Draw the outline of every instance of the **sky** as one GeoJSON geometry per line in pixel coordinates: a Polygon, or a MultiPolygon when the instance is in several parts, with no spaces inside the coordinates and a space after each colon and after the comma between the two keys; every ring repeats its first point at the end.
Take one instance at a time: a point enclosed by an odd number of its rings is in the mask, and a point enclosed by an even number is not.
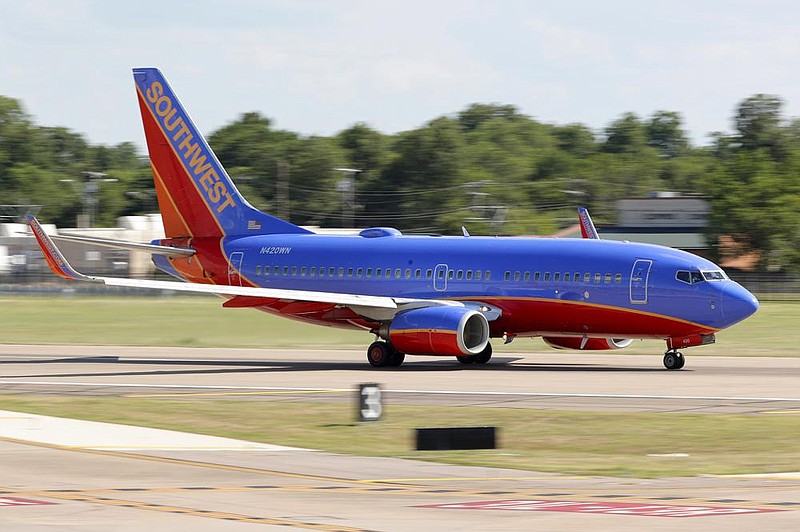
{"type": "Polygon", "coordinates": [[[439,116],[454,115],[474,102],[510,104],[539,121],[554,124],[582,123],[598,133],[628,111],[645,118],[660,110],[680,112],[693,145],[706,145],[712,132],[734,132],[733,117],[740,101],[759,92],[782,97],[785,118],[800,117],[800,3],[795,0],[547,1],[479,0],[159,0],[115,1],[93,0],[0,0],[0,94],[21,100],[27,113],[41,126],[63,126],[84,135],[93,144],[144,143],[131,71],[135,67],[159,67],[201,130],[208,133],[236,120],[244,112],[256,111],[272,119],[274,127],[306,135],[332,135],[360,121],[387,135],[420,127],[439,116]]]}

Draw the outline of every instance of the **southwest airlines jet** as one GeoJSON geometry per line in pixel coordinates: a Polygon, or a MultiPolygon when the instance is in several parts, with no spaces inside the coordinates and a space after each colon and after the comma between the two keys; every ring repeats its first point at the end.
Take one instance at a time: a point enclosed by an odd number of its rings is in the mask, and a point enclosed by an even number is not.
{"type": "Polygon", "coordinates": [[[394,228],[373,227],[351,236],[318,234],[254,209],[241,195],[158,69],[141,67],[133,73],[166,238],[147,244],[82,239],[101,245],[150,251],[156,266],[181,281],[161,281],[87,276],[73,269],[33,216],[28,221],[52,270],[61,277],[110,285],[211,293],[225,297],[224,307],[247,307],[315,324],[362,329],[376,336],[366,352],[372,367],[400,366],[406,355],[454,356],[462,364],[486,364],[492,356],[491,338],[542,337],[551,347],[580,350],[623,349],[635,339],[664,339],[668,348],[662,362],[668,370],[682,369],[685,359],[678,349],[715,342],[715,333],[752,315],[759,308],[756,298],[707,259],[666,247],[600,239],[586,210],[579,210],[583,239],[556,239],[501,237],[404,235],[394,228]]]}

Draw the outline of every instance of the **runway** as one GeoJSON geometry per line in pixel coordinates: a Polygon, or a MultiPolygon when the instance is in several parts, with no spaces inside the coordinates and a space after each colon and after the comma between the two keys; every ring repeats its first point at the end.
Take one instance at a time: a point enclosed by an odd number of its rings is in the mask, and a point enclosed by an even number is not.
{"type": "MultiPolygon", "coordinates": [[[[350,457],[314,451],[99,450],[20,441],[0,438],[0,529],[17,531],[64,530],[218,530],[271,529],[417,531],[439,529],[482,530],[673,530],[678,517],[683,530],[791,530],[800,525],[800,474],[771,477],[702,477],[658,480],[590,478],[522,471],[454,466],[389,458],[350,457]]],[[[409,358],[401,368],[379,371],[368,366],[361,351],[316,351],[30,346],[1,345],[0,350],[0,389],[3,393],[66,395],[124,395],[196,399],[301,400],[352,401],[355,385],[366,382],[381,383],[388,404],[465,405],[590,411],[736,413],[780,412],[800,416],[800,360],[792,358],[733,358],[688,356],[686,369],[672,373],[661,368],[660,356],[578,355],[550,352],[506,356],[499,352],[489,366],[462,366],[451,359],[409,358]]]]}
{"type": "Polygon", "coordinates": [[[274,350],[0,345],[0,387],[13,393],[236,398],[267,401],[291,399],[293,393],[304,400],[351,400],[353,390],[359,383],[374,382],[382,384],[386,400],[397,404],[456,405],[599,411],[725,413],[750,413],[800,410],[800,358],[738,357],[688,357],[685,370],[665,371],[658,355],[570,354],[554,351],[522,355],[497,355],[487,366],[462,366],[450,357],[411,357],[399,368],[377,370],[367,364],[361,351],[274,350]]]}

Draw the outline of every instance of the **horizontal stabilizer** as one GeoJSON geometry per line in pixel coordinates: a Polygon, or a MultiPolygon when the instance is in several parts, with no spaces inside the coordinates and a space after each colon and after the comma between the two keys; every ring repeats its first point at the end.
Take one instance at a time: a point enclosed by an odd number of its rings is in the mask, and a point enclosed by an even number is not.
{"type": "Polygon", "coordinates": [[[131,251],[139,251],[168,256],[177,257],[186,257],[194,255],[196,251],[191,248],[183,248],[144,243],[132,242],[119,240],[59,234],[49,237],[56,241],[65,241],[131,251]]]}

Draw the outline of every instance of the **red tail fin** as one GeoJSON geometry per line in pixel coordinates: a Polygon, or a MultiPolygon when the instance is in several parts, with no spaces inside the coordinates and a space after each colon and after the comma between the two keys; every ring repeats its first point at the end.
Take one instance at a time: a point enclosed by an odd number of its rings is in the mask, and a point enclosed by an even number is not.
{"type": "Polygon", "coordinates": [[[255,209],[243,198],[192,121],[160,72],[152,67],[133,70],[159,204],[167,237],[218,237],[236,235],[287,233],[308,233],[309,231],[255,209]]]}

